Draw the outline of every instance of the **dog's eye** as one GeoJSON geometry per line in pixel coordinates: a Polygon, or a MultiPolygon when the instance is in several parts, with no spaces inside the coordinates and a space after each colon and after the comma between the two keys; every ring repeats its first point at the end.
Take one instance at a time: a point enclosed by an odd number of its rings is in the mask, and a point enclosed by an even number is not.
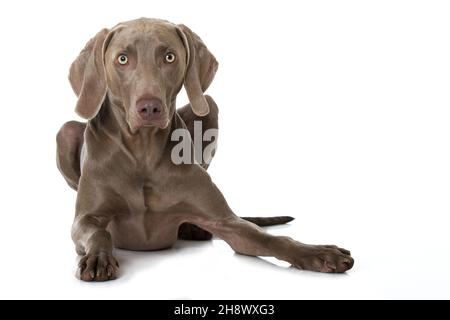
{"type": "Polygon", "coordinates": [[[172,63],[174,62],[176,57],[174,53],[167,53],[165,56],[165,62],[168,63],[172,63]]]}
{"type": "Polygon", "coordinates": [[[124,54],[122,54],[118,56],[117,60],[120,65],[126,65],[128,62],[128,57],[124,54]]]}

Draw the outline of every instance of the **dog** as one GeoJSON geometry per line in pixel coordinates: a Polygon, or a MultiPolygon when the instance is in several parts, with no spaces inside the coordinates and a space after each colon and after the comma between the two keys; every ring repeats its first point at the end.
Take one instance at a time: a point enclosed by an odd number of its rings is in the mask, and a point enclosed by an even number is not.
{"type": "MultiPolygon", "coordinates": [[[[117,279],[119,266],[113,254],[113,248],[136,250],[158,250],[171,247],[178,239],[208,240],[214,235],[226,241],[236,253],[253,256],[272,256],[285,261],[300,269],[316,271],[341,273],[352,268],[354,261],[348,250],[332,245],[307,245],[287,237],[269,235],[260,226],[290,222],[292,217],[241,218],[234,214],[207,172],[209,162],[189,161],[175,163],[172,150],[178,145],[173,138],[174,131],[183,130],[189,133],[189,139],[195,135],[195,123],[201,123],[201,135],[218,128],[218,107],[212,98],[204,93],[211,84],[219,64],[201,39],[185,25],[177,25],[163,20],[143,18],[121,23],[110,29],[103,29],[90,40],[70,67],[69,81],[77,97],[76,113],[89,121],[85,123],[73,121],[65,123],[57,134],[57,166],[70,187],[77,191],[76,212],[71,235],[80,258],[77,276],[83,281],[103,281],[117,279]],[[176,97],[183,85],[191,103],[177,110],[175,104],[176,97]]],[[[188,139],[188,151],[195,155],[210,149],[209,161],[214,154],[217,137],[207,145],[204,141],[197,147],[188,139]]]]}

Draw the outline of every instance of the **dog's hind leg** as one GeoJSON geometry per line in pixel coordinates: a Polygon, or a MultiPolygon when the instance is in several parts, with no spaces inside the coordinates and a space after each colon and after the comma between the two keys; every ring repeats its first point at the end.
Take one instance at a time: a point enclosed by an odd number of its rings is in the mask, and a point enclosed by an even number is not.
{"type": "MultiPolygon", "coordinates": [[[[203,141],[203,134],[209,129],[218,129],[218,108],[213,99],[209,96],[205,96],[210,107],[210,112],[207,116],[200,117],[194,114],[189,103],[176,111],[186,124],[186,126],[190,133],[192,140],[195,139],[194,135],[196,134],[194,125],[196,121],[201,122],[202,148],[202,154],[206,147],[210,142],[203,141]]],[[[184,240],[196,240],[200,241],[205,240],[209,240],[213,237],[211,233],[202,229],[195,225],[187,223],[184,223],[179,227],[178,238],[184,240]]],[[[204,161],[200,164],[206,171],[214,154],[212,152],[210,159],[203,159],[204,161]]],[[[212,142],[217,144],[217,141],[212,142]]],[[[216,135],[215,139],[217,139],[216,135]]]]}
{"type": "Polygon", "coordinates": [[[197,139],[203,144],[201,145],[202,149],[201,152],[203,156],[206,148],[212,143],[214,144],[213,152],[203,159],[200,164],[206,171],[214,155],[218,137],[216,135],[213,141],[204,141],[204,136],[206,131],[213,129],[218,130],[218,113],[219,111],[217,106],[213,99],[209,95],[204,95],[207,101],[210,108],[210,112],[205,116],[201,117],[194,114],[190,104],[188,104],[181,108],[176,111],[184,121],[193,141],[197,139]],[[195,123],[197,122],[201,123],[201,132],[195,132],[195,123]],[[199,137],[195,137],[196,134],[201,134],[200,140],[199,137]]]}
{"type": "MultiPolygon", "coordinates": [[[[195,121],[201,121],[201,131],[202,139],[205,132],[210,129],[218,129],[218,108],[215,102],[210,96],[206,95],[206,98],[210,107],[210,113],[203,117],[195,116],[189,103],[187,105],[177,110],[177,112],[186,124],[186,126],[190,133],[193,140],[195,139],[194,134],[196,134],[195,129],[195,121]]],[[[195,225],[185,223],[180,226],[178,234],[178,239],[189,240],[209,240],[213,237],[211,233],[195,225]]],[[[251,222],[259,226],[269,226],[283,224],[291,221],[295,218],[285,216],[283,217],[247,217],[243,219],[251,222]]],[[[206,159],[201,165],[206,171],[211,160],[214,155],[214,151],[210,156],[212,158],[206,159]]],[[[210,142],[202,140],[202,153],[210,142]]],[[[213,142],[217,144],[217,139],[213,142]]]]}
{"type": "Polygon", "coordinates": [[[57,144],[57,166],[64,178],[71,188],[77,191],[80,175],[80,156],[83,143],[83,134],[87,124],[74,121],[69,121],[62,126],[58,133],[56,138],[57,144]]]}

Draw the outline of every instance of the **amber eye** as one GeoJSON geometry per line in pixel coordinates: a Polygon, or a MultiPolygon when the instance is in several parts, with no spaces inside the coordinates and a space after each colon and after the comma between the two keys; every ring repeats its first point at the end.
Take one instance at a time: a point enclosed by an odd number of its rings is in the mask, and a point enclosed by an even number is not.
{"type": "Polygon", "coordinates": [[[176,57],[174,53],[167,53],[165,56],[165,62],[168,63],[172,63],[174,62],[176,57]]]}
{"type": "Polygon", "coordinates": [[[128,57],[124,54],[122,54],[118,56],[117,60],[120,65],[126,65],[128,62],[128,57]]]}

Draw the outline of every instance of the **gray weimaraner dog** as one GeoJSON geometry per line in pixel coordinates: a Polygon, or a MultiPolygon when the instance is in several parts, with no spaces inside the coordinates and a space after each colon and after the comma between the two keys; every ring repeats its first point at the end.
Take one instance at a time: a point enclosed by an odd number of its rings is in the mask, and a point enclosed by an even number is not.
{"type": "MultiPolygon", "coordinates": [[[[218,64],[201,39],[187,27],[160,20],[144,18],[119,24],[111,29],[103,29],[90,40],[71,66],[69,80],[78,98],[75,111],[89,122],[83,123],[73,121],[65,123],[57,135],[57,163],[60,171],[70,186],[77,191],[76,213],[72,231],[77,253],[82,256],[78,269],[78,276],[84,281],[102,281],[114,279],[118,276],[118,264],[113,255],[113,247],[134,250],[157,250],[171,247],[178,238],[195,240],[210,239],[213,234],[226,241],[237,253],[254,256],[273,256],[301,269],[325,272],[344,272],[354,265],[349,251],[332,245],[306,245],[288,237],[268,235],[260,226],[285,223],[293,219],[289,217],[255,218],[241,218],[235,215],[206,171],[208,164],[196,162],[176,164],[171,156],[175,143],[171,137],[175,129],[183,129],[193,135],[194,121],[201,121],[203,133],[212,128],[218,128],[218,109],[212,98],[203,94],[214,78],[218,64]],[[190,103],[176,111],[175,102],[177,94],[184,84],[190,103]]],[[[195,147],[189,139],[189,146],[195,147]]]]}

